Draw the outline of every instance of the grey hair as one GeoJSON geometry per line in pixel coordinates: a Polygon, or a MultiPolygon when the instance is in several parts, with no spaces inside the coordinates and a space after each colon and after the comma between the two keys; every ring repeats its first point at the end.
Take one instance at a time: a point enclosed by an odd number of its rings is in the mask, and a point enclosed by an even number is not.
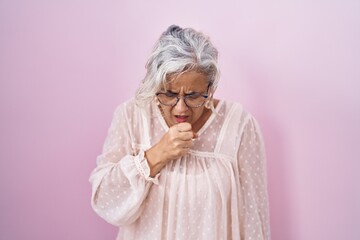
{"type": "Polygon", "coordinates": [[[135,99],[137,105],[141,107],[145,105],[154,99],[156,93],[163,87],[165,87],[169,76],[174,76],[191,71],[197,71],[207,76],[209,84],[209,92],[213,93],[217,86],[219,80],[220,74],[217,63],[218,53],[217,49],[212,44],[207,36],[191,28],[185,28],[183,29],[175,25],[171,25],[160,37],[155,46],[152,53],[149,58],[146,65],[147,72],[136,93],[135,99]]]}

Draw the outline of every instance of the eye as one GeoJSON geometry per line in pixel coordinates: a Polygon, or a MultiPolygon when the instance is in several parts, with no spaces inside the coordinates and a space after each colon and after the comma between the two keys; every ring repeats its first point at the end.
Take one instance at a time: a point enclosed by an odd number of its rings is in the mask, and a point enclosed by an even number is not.
{"type": "Polygon", "coordinates": [[[194,94],[190,94],[186,96],[187,98],[194,99],[201,97],[202,95],[198,93],[192,93],[194,94]]]}
{"type": "Polygon", "coordinates": [[[168,97],[175,97],[178,95],[176,93],[170,92],[169,91],[165,93],[165,96],[168,97]]]}

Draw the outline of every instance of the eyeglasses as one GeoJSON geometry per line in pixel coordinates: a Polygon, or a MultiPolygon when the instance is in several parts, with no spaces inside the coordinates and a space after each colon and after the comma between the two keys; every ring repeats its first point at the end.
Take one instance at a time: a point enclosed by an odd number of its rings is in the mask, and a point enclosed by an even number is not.
{"type": "Polygon", "coordinates": [[[169,92],[165,92],[167,93],[156,93],[157,98],[161,104],[166,105],[164,106],[169,106],[174,107],[179,101],[181,97],[188,108],[197,108],[202,106],[205,102],[208,97],[208,95],[200,94],[199,93],[184,95],[186,96],[179,96],[176,94],[169,92]]]}

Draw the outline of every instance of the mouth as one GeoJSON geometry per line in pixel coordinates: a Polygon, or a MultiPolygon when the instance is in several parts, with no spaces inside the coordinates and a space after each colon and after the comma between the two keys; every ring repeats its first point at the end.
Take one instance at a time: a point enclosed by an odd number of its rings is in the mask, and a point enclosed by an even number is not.
{"type": "Polygon", "coordinates": [[[176,115],[174,116],[177,123],[179,123],[186,122],[188,118],[188,116],[186,116],[180,115],[182,116],[178,115],[176,115]]]}

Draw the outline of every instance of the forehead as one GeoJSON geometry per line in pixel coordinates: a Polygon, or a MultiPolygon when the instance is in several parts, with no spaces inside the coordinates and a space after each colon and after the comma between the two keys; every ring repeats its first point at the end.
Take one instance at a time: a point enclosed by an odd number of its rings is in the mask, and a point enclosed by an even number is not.
{"type": "Polygon", "coordinates": [[[192,72],[186,72],[179,75],[173,76],[171,76],[166,84],[166,90],[179,91],[183,90],[184,92],[193,91],[206,91],[209,83],[208,84],[208,79],[206,75],[195,71],[190,71],[192,72]]]}

